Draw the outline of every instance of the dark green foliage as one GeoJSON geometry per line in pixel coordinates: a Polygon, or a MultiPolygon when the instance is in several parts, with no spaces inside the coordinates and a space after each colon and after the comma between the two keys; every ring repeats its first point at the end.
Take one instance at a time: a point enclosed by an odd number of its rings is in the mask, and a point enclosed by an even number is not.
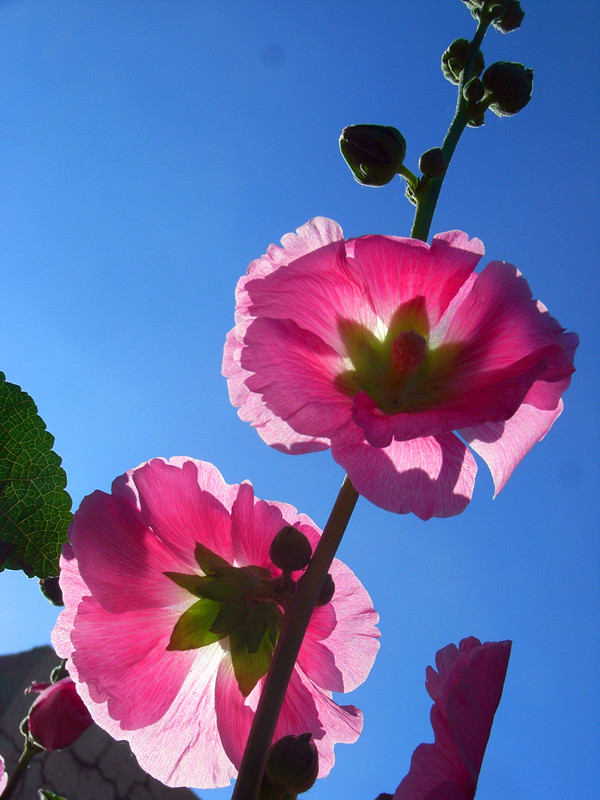
{"type": "Polygon", "coordinates": [[[31,397],[14,384],[6,382],[4,374],[0,372],[0,569],[21,569],[30,577],[46,578],[58,575],[60,550],[67,537],[67,529],[71,519],[71,499],[66,491],[66,475],[61,466],[61,459],[52,449],[54,439],[37,413],[37,409],[31,397]]]}

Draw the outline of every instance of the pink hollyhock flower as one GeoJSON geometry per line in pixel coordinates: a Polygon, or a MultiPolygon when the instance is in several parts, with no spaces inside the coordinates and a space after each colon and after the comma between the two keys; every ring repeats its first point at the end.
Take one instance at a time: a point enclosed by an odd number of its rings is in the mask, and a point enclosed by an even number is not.
{"type": "Polygon", "coordinates": [[[5,770],[5,764],[4,759],[0,755],[0,792],[1,794],[4,790],[8,781],[8,776],[5,770]]]}
{"type": "Polygon", "coordinates": [[[512,265],[493,261],[479,275],[473,271],[484,251],[482,243],[456,231],[435,236],[431,245],[412,239],[373,235],[344,241],[340,227],[330,219],[316,218],[282,239],[282,247],[272,245],[265,256],[251,263],[237,287],[236,327],[227,336],[223,365],[231,400],[243,420],[252,422],[266,443],[284,452],[301,453],[329,448],[358,491],[380,507],[400,513],[412,511],[423,519],[460,514],[471,498],[476,470],[474,458],[456,432],[488,463],[498,493],[519,461],[545,435],[562,410],[561,396],[569,384],[577,335],[567,334],[532,295],[526,281],[512,265]]]}
{"type": "Polygon", "coordinates": [[[40,692],[28,714],[28,731],[35,741],[49,751],[62,749],[71,745],[94,721],[78,694],[73,680],[68,676],[54,683],[33,683],[27,691],[40,692]]]}
{"type": "Polygon", "coordinates": [[[431,667],[427,668],[426,688],[434,703],[431,712],[431,720],[436,743],[419,745],[412,756],[410,771],[396,790],[393,800],[470,800],[474,798],[482,762],[497,707],[501,697],[511,649],[511,641],[481,643],[475,636],[461,640],[458,648],[452,643],[436,653],[437,672],[431,667]]]}
{"type": "MultiPolygon", "coordinates": [[[[68,659],[68,669],[95,721],[117,739],[127,739],[142,768],[168,785],[209,788],[227,785],[238,769],[279,628],[281,604],[285,604],[282,573],[270,560],[269,547],[277,532],[289,523],[303,532],[314,548],[321,534],[312,521],[289,505],[255,499],[250,483],[228,486],[214,465],[186,458],[154,459],[114,480],[111,494],[97,491],[85,498],[74,517],[61,560],[61,584],[65,605],[52,636],[58,655],[68,659]]],[[[331,691],[350,691],[366,679],[378,647],[377,615],[362,584],[342,562],[335,560],[331,569],[336,590],[331,601],[313,612],[273,738],[310,732],[319,751],[321,777],[329,772],[334,762],[333,747],[336,742],[355,742],[362,728],[362,714],[353,706],[338,706],[332,699],[331,691]]],[[[296,581],[302,572],[291,573],[296,581]]]]}

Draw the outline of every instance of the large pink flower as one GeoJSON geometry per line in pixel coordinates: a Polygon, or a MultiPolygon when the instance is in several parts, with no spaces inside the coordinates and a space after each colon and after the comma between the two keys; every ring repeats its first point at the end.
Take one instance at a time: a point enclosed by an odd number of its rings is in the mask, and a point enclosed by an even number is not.
{"type": "MultiPolygon", "coordinates": [[[[277,532],[288,523],[302,531],[314,547],[321,534],[311,520],[288,505],[255,499],[250,483],[228,486],[214,465],[186,458],[154,459],[114,480],[111,495],[97,491],[84,499],[73,520],[61,560],[61,584],[65,605],[52,636],[58,655],[68,659],[68,669],[95,721],[117,739],[127,739],[143,768],[168,785],[209,788],[227,785],[239,766],[278,628],[276,605],[268,600],[282,573],[271,561],[268,548],[277,532]]],[[[363,586],[344,564],[336,560],[330,570],[336,586],[332,601],[314,611],[283,706],[274,738],[311,731],[319,752],[321,777],[334,765],[333,744],[356,741],[362,727],[362,714],[353,706],[337,706],[330,692],[352,690],[367,677],[378,647],[377,615],[363,586]]]]}
{"type": "Polygon", "coordinates": [[[526,281],[512,265],[493,261],[479,275],[473,271],[483,253],[483,243],[457,231],[434,236],[431,246],[419,240],[375,235],[344,241],[340,227],[330,219],[316,218],[282,239],[282,247],[272,245],[265,256],[253,262],[237,287],[236,324],[225,344],[223,372],[228,379],[230,397],[241,418],[252,423],[266,443],[285,452],[300,453],[331,448],[334,459],[344,467],[357,490],[379,506],[400,513],[412,511],[422,518],[460,514],[471,498],[477,465],[463,440],[489,464],[498,493],[523,455],[545,435],[562,410],[561,396],[569,384],[577,335],[567,334],[532,295],[526,281]]]}
{"type": "Polygon", "coordinates": [[[501,697],[511,649],[511,641],[482,643],[473,636],[461,641],[458,648],[452,643],[436,653],[437,672],[431,667],[427,668],[426,688],[434,703],[431,712],[431,721],[435,736],[435,744],[419,744],[412,757],[410,771],[400,784],[394,796],[394,800],[473,800],[484,755],[495,713],[501,697]]]}

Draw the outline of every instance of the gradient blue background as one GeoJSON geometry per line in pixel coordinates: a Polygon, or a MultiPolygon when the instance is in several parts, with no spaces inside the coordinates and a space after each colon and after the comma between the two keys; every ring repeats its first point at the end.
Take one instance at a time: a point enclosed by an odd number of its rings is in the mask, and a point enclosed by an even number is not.
{"type": "MultiPolygon", "coordinates": [[[[258,497],[289,501],[323,525],[344,473],[327,452],[294,458],[269,449],[231,407],[220,371],[223,340],[233,321],[235,283],[253,258],[315,214],[338,220],[348,237],[369,233],[408,235],[413,215],[399,180],[379,190],[355,184],[337,150],[338,133],[349,123],[396,124],[408,140],[407,165],[415,170],[420,152],[440,143],[453,112],[456,90],[441,77],[439,56],[455,37],[473,35],[474,23],[460,0],[286,0],[5,0],[0,3],[0,186],[2,297],[0,368],[34,397],[63,458],[75,509],[83,496],[152,456],[189,455],[216,463],[230,484],[250,477],[258,497]]],[[[533,101],[519,116],[501,120],[489,113],[484,128],[466,131],[446,180],[432,232],[460,228],[486,243],[486,258],[511,261],[523,271],[534,292],[566,328],[579,331],[582,342],[564,416],[521,464],[500,496],[492,502],[492,480],[482,461],[472,503],[459,518],[429,521],[386,513],[361,499],[339,553],[366,585],[381,616],[381,650],[368,681],[347,699],[364,710],[364,731],[356,746],[337,746],[335,770],[307,795],[319,800],[340,797],[371,800],[381,791],[393,792],[407,770],[414,747],[432,739],[423,673],[438,649],[467,635],[515,641],[507,681],[481,773],[478,800],[589,800],[599,796],[598,406],[598,40],[600,8],[596,0],[522,0],[527,14],[522,30],[505,37],[491,30],[484,44],[485,61],[520,60],[536,69],[533,101]]],[[[57,613],[21,573],[0,575],[0,653],[14,652],[47,642],[57,613]]],[[[231,790],[201,792],[208,800],[229,798],[231,790]]]]}

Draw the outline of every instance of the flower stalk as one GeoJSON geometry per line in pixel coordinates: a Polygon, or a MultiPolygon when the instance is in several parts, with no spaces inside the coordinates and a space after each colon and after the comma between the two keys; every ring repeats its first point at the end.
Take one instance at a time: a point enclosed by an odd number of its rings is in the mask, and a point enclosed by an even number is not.
{"type": "Polygon", "coordinates": [[[427,241],[436,206],[447,169],[461,136],[469,121],[468,102],[463,93],[464,87],[473,75],[473,68],[476,56],[492,18],[487,13],[482,13],[475,35],[470,45],[464,67],[459,81],[457,103],[454,116],[443,142],[441,149],[445,160],[446,168],[440,176],[429,180],[422,184],[415,193],[416,203],[416,210],[410,237],[427,241]]]}
{"type": "Polygon", "coordinates": [[[0,793],[1,800],[8,800],[13,794],[25,772],[30,762],[36,754],[40,753],[45,749],[32,742],[28,737],[25,742],[23,751],[14,769],[11,774],[3,792],[0,793]]]}
{"type": "Polygon", "coordinates": [[[271,744],[279,714],[302,642],[322,586],[358,499],[358,494],[346,475],[320,539],[305,574],[298,584],[298,588],[290,607],[286,612],[271,666],[261,694],[231,800],[257,800],[268,749],[271,744]]]}

